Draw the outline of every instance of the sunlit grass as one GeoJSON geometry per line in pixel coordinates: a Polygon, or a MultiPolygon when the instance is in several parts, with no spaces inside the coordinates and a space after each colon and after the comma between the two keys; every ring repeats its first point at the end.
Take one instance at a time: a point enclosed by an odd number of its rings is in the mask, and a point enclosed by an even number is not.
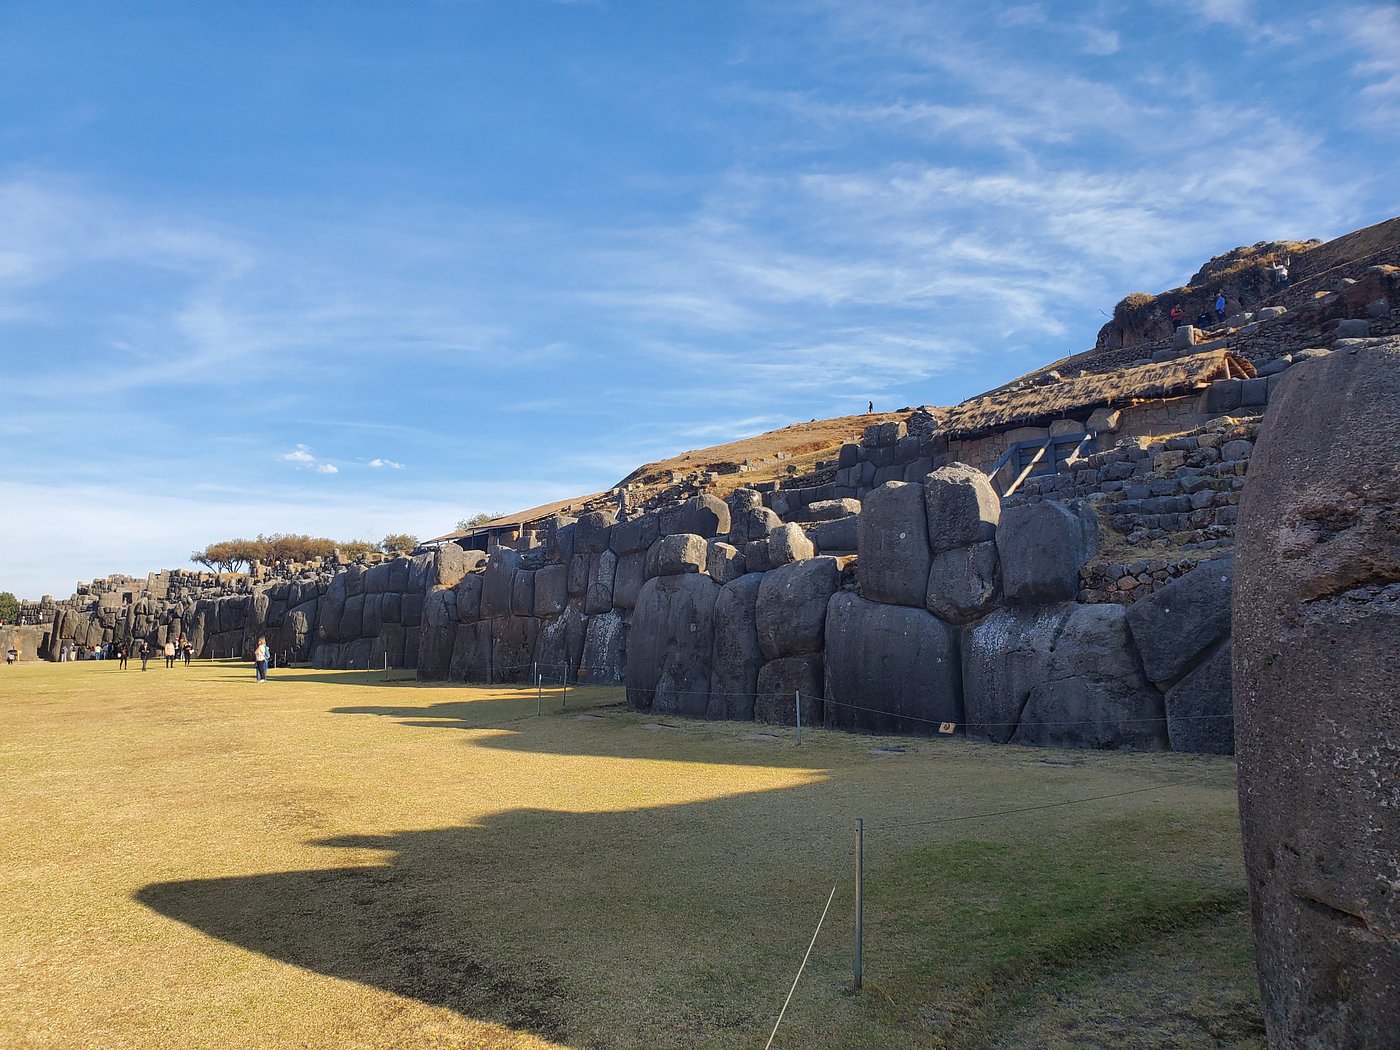
{"type": "Polygon", "coordinates": [[[1182,756],[1070,755],[941,740],[903,741],[907,754],[875,754],[878,739],[808,730],[799,749],[786,729],[662,719],[625,711],[620,690],[571,691],[567,710],[558,691],[420,686],[360,672],[285,671],[259,687],[246,665],[216,663],[144,673],[101,663],[13,668],[0,677],[0,817],[6,829],[0,871],[0,1045],[43,1047],[762,1047],[832,884],[837,898],[775,1046],[861,1048],[1054,1044],[1068,1030],[1064,1004],[1075,1000],[1078,1045],[1123,1045],[1122,1032],[1153,1033],[1139,1045],[1231,1045],[1256,1039],[1257,1013],[1230,761],[1182,756]],[[852,830],[856,816],[867,820],[866,988],[851,993],[852,830]],[[1011,816],[881,832],[892,824],[1107,794],[1154,785],[1163,790],[1011,816]]]}

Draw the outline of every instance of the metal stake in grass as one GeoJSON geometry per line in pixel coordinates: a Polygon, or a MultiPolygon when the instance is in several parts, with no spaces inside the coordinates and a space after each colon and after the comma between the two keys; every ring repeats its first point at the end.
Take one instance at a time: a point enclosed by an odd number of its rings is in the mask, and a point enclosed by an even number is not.
{"type": "Polygon", "coordinates": [[[796,744],[800,747],[802,740],[801,705],[801,695],[800,691],[795,691],[796,730],[796,744]]]}
{"type": "Polygon", "coordinates": [[[858,818],[855,836],[855,922],[854,935],[853,986],[857,991],[862,987],[863,969],[863,818],[858,818]]]}
{"type": "Polygon", "coordinates": [[[542,679],[540,673],[536,670],[537,700],[537,717],[542,716],[542,679]]]}

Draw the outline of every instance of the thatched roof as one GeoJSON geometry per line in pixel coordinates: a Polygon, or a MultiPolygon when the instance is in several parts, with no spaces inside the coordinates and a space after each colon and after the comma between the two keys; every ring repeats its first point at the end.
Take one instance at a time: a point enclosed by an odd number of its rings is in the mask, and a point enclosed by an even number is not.
{"type": "Polygon", "coordinates": [[[558,513],[576,515],[583,512],[589,504],[602,500],[610,495],[610,490],[554,502],[499,517],[462,531],[456,531],[424,541],[429,544],[468,538],[482,533],[498,531],[504,529],[516,529],[558,513]]]}
{"type": "Polygon", "coordinates": [[[1212,350],[1167,361],[989,394],[963,403],[951,409],[946,431],[952,436],[963,437],[1064,417],[1078,411],[1105,406],[1118,406],[1148,400],[1189,395],[1217,379],[1254,377],[1256,371],[1246,359],[1224,350],[1212,350]]]}

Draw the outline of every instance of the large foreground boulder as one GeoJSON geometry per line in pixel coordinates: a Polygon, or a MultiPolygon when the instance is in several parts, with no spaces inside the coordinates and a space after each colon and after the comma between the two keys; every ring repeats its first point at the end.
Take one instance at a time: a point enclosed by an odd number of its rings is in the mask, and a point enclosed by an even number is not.
{"type": "Polygon", "coordinates": [[[827,726],[884,733],[915,733],[926,736],[937,731],[941,722],[962,723],[963,711],[956,630],[922,609],[873,602],[843,591],[832,596],[827,610],[824,721],[827,726]]]}
{"type": "Polygon", "coordinates": [[[759,644],[768,660],[817,652],[822,648],[828,602],[840,586],[840,573],[833,557],[820,557],[786,564],[763,574],[757,600],[756,618],[759,644]]]}
{"type": "Polygon", "coordinates": [[[653,577],[643,587],[632,615],[627,644],[627,692],[629,705],[635,709],[697,717],[707,717],[713,636],[713,610],[720,589],[711,578],[698,572],[653,577]]]}
{"type": "Polygon", "coordinates": [[[968,737],[1006,744],[1016,731],[1031,691],[1049,680],[1048,656],[1075,606],[1067,603],[1048,606],[1003,608],[965,629],[962,636],[962,674],[968,737]]]}
{"type": "Polygon", "coordinates": [[[754,716],[754,703],[759,671],[765,660],[759,641],[756,619],[756,605],[765,574],[751,573],[722,586],[714,606],[714,625],[710,685],[710,710],[715,716],[736,720],[751,720],[754,716]]]}
{"type": "Polygon", "coordinates": [[[1240,507],[1233,617],[1234,687],[1240,804],[1265,1020],[1271,1047],[1395,1047],[1400,1029],[1400,652],[1400,371],[1400,338],[1362,343],[1289,369],[1276,389],[1253,455],[1240,507]]]}
{"type": "Polygon", "coordinates": [[[1149,678],[1158,683],[1173,682],[1180,678],[1230,631],[1230,607],[1234,567],[1232,558],[1202,564],[1185,575],[1133,604],[1128,610],[1128,622],[1149,678]]]}

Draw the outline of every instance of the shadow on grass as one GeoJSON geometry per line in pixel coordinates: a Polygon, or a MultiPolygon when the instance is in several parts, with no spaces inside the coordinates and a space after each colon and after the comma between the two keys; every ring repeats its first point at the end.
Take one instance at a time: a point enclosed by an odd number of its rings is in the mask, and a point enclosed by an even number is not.
{"type": "MultiPolygon", "coordinates": [[[[765,828],[754,828],[754,795],[612,813],[567,813],[530,809],[499,813],[474,826],[323,839],[320,846],[392,851],[387,863],[149,885],[135,899],[162,915],[281,962],[562,1042],[668,1047],[748,1045],[770,1025],[828,885],[841,880],[832,925],[818,951],[820,996],[833,1000],[846,1035],[802,1028],[813,1021],[791,1017],[790,1045],[977,1046],[995,1033],[1019,993],[1041,980],[1202,924],[1243,907],[1243,889],[1207,884],[1156,859],[1159,815],[1091,821],[1049,844],[956,842],[879,851],[869,869],[867,962],[880,990],[869,999],[842,1000],[851,902],[845,828],[825,837],[791,825],[820,802],[816,784],[767,793],[763,801],[779,813],[765,828]]],[[[1184,1017],[1218,1008],[1219,989],[1202,987],[1181,1010],[1184,1017]]],[[[1167,835],[1190,836],[1184,824],[1167,835]]]]}

